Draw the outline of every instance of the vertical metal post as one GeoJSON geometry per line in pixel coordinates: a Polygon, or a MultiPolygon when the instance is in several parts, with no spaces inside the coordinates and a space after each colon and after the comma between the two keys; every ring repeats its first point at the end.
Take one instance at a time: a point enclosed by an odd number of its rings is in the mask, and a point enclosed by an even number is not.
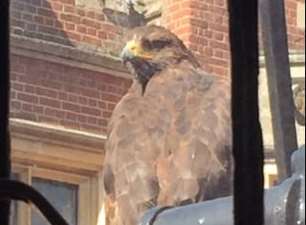
{"type": "Polygon", "coordinates": [[[235,161],[235,190],[234,201],[235,225],[264,225],[264,220],[263,162],[264,156],[262,138],[262,133],[259,121],[258,81],[259,69],[258,27],[258,0],[229,0],[230,22],[230,33],[232,60],[232,108],[233,130],[233,149],[235,161]]]}
{"type": "Polygon", "coordinates": [[[295,124],[295,116],[294,105],[290,67],[288,45],[285,10],[284,0],[260,0],[260,14],[263,43],[265,55],[268,78],[272,116],[273,130],[275,143],[276,157],[280,178],[285,179],[291,175],[290,166],[290,159],[292,154],[298,147],[297,140],[297,136],[295,124]]]}
{"type": "MultiPolygon", "coordinates": [[[[10,174],[11,167],[10,162],[10,145],[8,129],[9,101],[9,25],[9,0],[1,0],[0,5],[0,13],[1,17],[0,24],[0,83],[0,140],[0,178],[9,178],[10,174]]],[[[0,225],[9,225],[9,217],[10,203],[7,199],[7,201],[0,201],[0,225]]]]}

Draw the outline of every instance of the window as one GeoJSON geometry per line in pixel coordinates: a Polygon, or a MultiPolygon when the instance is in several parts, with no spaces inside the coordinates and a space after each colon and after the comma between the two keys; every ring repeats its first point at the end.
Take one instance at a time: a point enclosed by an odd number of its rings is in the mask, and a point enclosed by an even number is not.
{"type": "Polygon", "coordinates": [[[11,215],[10,224],[13,225],[18,225],[17,220],[17,214],[16,216],[17,212],[17,202],[13,201],[11,204],[11,213],[10,217],[11,215]]]}
{"type": "MultiPolygon", "coordinates": [[[[103,146],[104,139],[97,136],[89,136],[85,133],[80,133],[38,124],[17,120],[11,120],[13,159],[13,164],[14,178],[31,185],[47,198],[51,203],[63,216],[71,225],[82,225],[97,224],[98,218],[102,214],[101,210],[103,207],[103,195],[100,171],[102,166],[103,156],[100,146],[103,146]]],[[[35,207],[19,202],[12,204],[12,225],[50,225],[35,207]]]]}
{"type": "MultiPolygon", "coordinates": [[[[61,214],[65,218],[69,224],[74,225],[78,225],[77,221],[78,217],[77,215],[78,209],[78,186],[59,182],[42,179],[34,178],[32,184],[34,188],[35,188],[48,199],[51,203],[61,214]]],[[[36,210],[32,210],[31,219],[33,225],[48,225],[48,223],[45,219],[40,213],[40,212],[36,210]]]]}
{"type": "MultiPolygon", "coordinates": [[[[71,225],[88,225],[91,220],[90,216],[92,212],[97,212],[99,210],[94,207],[98,205],[96,201],[88,201],[88,196],[91,196],[97,199],[98,194],[94,191],[98,188],[94,186],[96,177],[91,179],[86,177],[45,169],[25,166],[15,165],[14,170],[19,175],[18,178],[19,179],[30,184],[49,200],[51,203],[71,225]],[[82,207],[82,211],[78,210],[82,207]]],[[[12,204],[13,211],[12,218],[13,216],[12,225],[50,225],[34,206],[29,206],[23,203],[17,203],[12,204]]],[[[97,220],[98,215],[96,215],[97,220]]]]}
{"type": "MultiPolygon", "coordinates": [[[[72,225],[78,225],[78,186],[70,184],[66,184],[62,182],[53,181],[39,178],[33,178],[32,183],[33,187],[46,197],[64,218],[72,225]]],[[[25,225],[25,221],[29,221],[31,225],[50,225],[46,220],[34,206],[30,210],[29,206],[21,205],[22,203],[13,202],[12,206],[11,225],[25,225]],[[28,215],[31,210],[31,216],[28,215]]]]}

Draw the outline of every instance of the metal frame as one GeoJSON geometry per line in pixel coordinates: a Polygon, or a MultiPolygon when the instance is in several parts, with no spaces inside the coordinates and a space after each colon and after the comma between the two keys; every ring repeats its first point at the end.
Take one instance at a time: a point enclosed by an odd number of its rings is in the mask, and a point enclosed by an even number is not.
{"type": "Polygon", "coordinates": [[[259,121],[259,108],[258,89],[259,83],[258,79],[259,73],[258,18],[258,0],[229,0],[228,3],[230,18],[230,35],[232,67],[232,111],[233,133],[233,151],[235,163],[234,178],[234,215],[235,225],[263,225],[264,221],[264,173],[263,169],[264,163],[264,153],[261,127],[259,121]]]}
{"type": "Polygon", "coordinates": [[[290,158],[294,150],[298,148],[297,139],[297,133],[295,123],[295,110],[292,87],[292,81],[290,69],[288,43],[284,1],[282,0],[260,0],[260,17],[263,43],[268,77],[269,94],[270,98],[272,115],[273,131],[275,142],[276,159],[280,178],[285,179],[291,175],[290,166],[290,158]]]}
{"type": "MultiPolygon", "coordinates": [[[[1,154],[0,159],[0,178],[9,178],[11,172],[10,147],[8,118],[9,112],[9,25],[9,0],[1,0],[0,5],[0,13],[1,17],[0,24],[0,50],[1,54],[0,59],[0,105],[1,103],[0,112],[0,150],[1,154]]],[[[0,224],[7,225],[9,224],[9,218],[10,202],[7,198],[5,201],[0,201],[0,224]]]]}
{"type": "MultiPolygon", "coordinates": [[[[265,192],[265,203],[266,207],[265,214],[265,224],[270,225],[291,225],[296,224],[305,225],[305,147],[296,152],[292,157],[292,166],[293,176],[287,179],[280,185],[265,192]]],[[[160,209],[155,209],[148,212],[144,217],[140,225],[197,225],[201,224],[214,225],[234,225],[233,210],[233,197],[227,197],[229,198],[224,198],[179,208],[175,208],[161,211],[160,209]]]]}
{"type": "Polygon", "coordinates": [[[35,204],[48,221],[53,225],[69,225],[65,220],[47,200],[38,192],[30,186],[21,182],[9,180],[5,180],[1,179],[0,182],[0,199],[1,201],[9,199],[13,199],[26,202],[27,203],[31,203],[35,204]]]}

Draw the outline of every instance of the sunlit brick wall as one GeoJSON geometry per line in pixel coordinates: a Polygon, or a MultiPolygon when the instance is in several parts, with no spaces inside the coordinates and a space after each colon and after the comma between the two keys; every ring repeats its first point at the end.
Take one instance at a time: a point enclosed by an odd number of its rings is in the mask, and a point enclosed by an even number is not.
{"type": "Polygon", "coordinates": [[[300,11],[303,10],[305,14],[305,0],[287,0],[285,1],[286,5],[286,10],[288,29],[288,35],[290,48],[291,50],[300,51],[305,51],[305,27],[299,25],[302,23],[306,24],[305,23],[305,21],[299,21],[299,20],[303,19],[298,17],[300,17],[299,13],[303,13],[300,11]]]}
{"type": "MultiPolygon", "coordinates": [[[[227,2],[226,0],[165,0],[163,15],[163,24],[181,37],[187,45],[199,58],[203,67],[207,72],[223,76],[229,76],[230,64],[229,37],[227,2]]],[[[305,0],[285,0],[290,52],[305,52],[305,27],[300,24],[306,21],[301,21],[305,12],[305,0]]]]}
{"type": "Polygon", "coordinates": [[[228,18],[226,0],[166,0],[166,2],[163,13],[163,24],[181,37],[189,48],[197,55],[205,71],[216,75],[225,76],[229,75],[230,60],[228,26],[228,18]]]}
{"type": "MultiPolygon", "coordinates": [[[[105,131],[108,119],[114,106],[128,89],[131,79],[118,78],[111,73],[103,74],[89,70],[71,67],[40,60],[15,55],[12,59],[12,116],[33,121],[64,125],[65,127],[98,132],[105,131]]],[[[73,0],[11,0],[11,26],[12,36],[27,39],[41,43],[41,49],[45,43],[51,43],[60,49],[68,47],[95,54],[101,54],[111,58],[118,56],[119,49],[125,28],[113,25],[103,13],[103,7],[99,3],[96,8],[86,7],[86,1],[82,1],[83,5],[73,0]]],[[[229,32],[226,0],[163,0],[162,24],[177,34],[196,55],[199,59],[205,71],[220,76],[229,78],[230,70],[229,32]]],[[[305,4],[305,0],[286,0],[286,5],[290,50],[304,52],[305,29],[301,24],[301,19],[303,15],[301,8],[305,4]]],[[[101,67],[105,66],[102,61],[101,67]]],[[[117,67],[112,68],[115,72],[117,67]]]]}
{"type": "Polygon", "coordinates": [[[51,125],[60,126],[67,128],[102,134],[106,133],[108,121],[115,106],[127,90],[130,85],[130,79],[121,78],[110,75],[72,67],[26,57],[13,55],[11,59],[11,80],[12,84],[11,101],[11,117],[36,122],[46,123],[51,125]]]}

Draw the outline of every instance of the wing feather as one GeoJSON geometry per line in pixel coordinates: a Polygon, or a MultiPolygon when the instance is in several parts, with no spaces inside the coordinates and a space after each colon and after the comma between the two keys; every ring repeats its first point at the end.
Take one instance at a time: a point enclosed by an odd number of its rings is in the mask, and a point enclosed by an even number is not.
{"type": "Polygon", "coordinates": [[[107,153],[105,167],[105,183],[113,182],[105,186],[109,194],[118,207],[117,218],[125,218],[135,222],[144,210],[157,204],[164,205],[178,205],[216,197],[222,193],[228,193],[230,184],[231,153],[229,148],[231,144],[230,91],[228,83],[197,70],[187,63],[182,63],[178,66],[169,68],[152,78],[148,85],[144,97],[135,90],[140,88],[135,84],[115,109],[110,125],[109,138],[107,145],[107,153]]]}

